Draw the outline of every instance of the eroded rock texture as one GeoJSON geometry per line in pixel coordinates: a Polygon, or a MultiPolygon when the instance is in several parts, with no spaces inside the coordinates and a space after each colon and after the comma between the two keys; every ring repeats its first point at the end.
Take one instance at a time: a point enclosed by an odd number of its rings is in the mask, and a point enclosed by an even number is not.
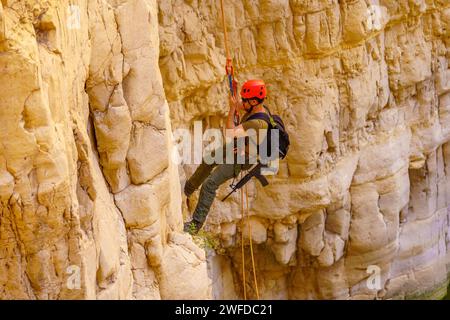
{"type": "Polygon", "coordinates": [[[168,159],[171,138],[171,130],[159,67],[158,6],[155,0],[113,1],[95,0],[61,1],[20,1],[2,0],[0,4],[0,142],[0,186],[1,204],[0,227],[0,298],[43,299],[104,299],[206,298],[210,297],[204,252],[194,246],[190,238],[176,232],[181,229],[180,189],[177,168],[170,165],[168,159]]]}
{"type": "MultiPolygon", "coordinates": [[[[220,233],[226,253],[211,259],[217,297],[242,297],[241,232],[248,238],[247,224],[251,224],[252,238],[255,245],[259,292],[263,298],[315,299],[439,297],[445,292],[449,270],[449,184],[450,94],[449,43],[450,3],[444,0],[394,1],[357,0],[353,1],[234,0],[225,2],[231,45],[239,80],[262,77],[269,85],[268,105],[286,120],[293,142],[287,161],[281,163],[280,172],[264,190],[258,183],[250,188],[251,219],[243,223],[239,209],[238,196],[226,203],[216,203],[209,219],[210,230],[220,233]],[[380,270],[379,287],[366,284],[374,270],[380,270]]],[[[160,1],[159,16],[161,44],[160,65],[174,127],[190,127],[195,120],[203,120],[205,127],[220,127],[227,110],[227,90],[223,79],[224,44],[219,0],[172,1],[160,1]]],[[[247,241],[246,262],[247,293],[254,298],[255,294],[247,241]]],[[[185,166],[188,176],[193,166],[185,166]]],[[[225,185],[218,194],[225,195],[225,185]]]]}
{"type": "MultiPolygon", "coordinates": [[[[446,0],[387,1],[289,0],[225,0],[231,45],[239,80],[260,77],[270,84],[267,104],[285,119],[292,138],[291,153],[267,188],[249,184],[251,218],[242,220],[237,196],[224,203],[216,202],[208,221],[208,230],[220,235],[222,250],[209,258],[183,233],[180,183],[196,166],[185,166],[182,171],[169,160],[172,153],[172,128],[190,128],[194,120],[202,120],[206,127],[221,127],[227,111],[227,91],[224,79],[224,45],[218,0],[0,0],[0,299],[129,299],[242,298],[241,233],[246,241],[246,290],[249,297],[255,297],[248,239],[253,238],[260,297],[277,299],[386,298],[435,297],[443,295],[449,274],[450,71],[449,67],[450,3],[446,0]],[[379,287],[366,286],[370,270],[380,271],[379,287]]],[[[222,186],[220,198],[228,189],[222,186]]]]}

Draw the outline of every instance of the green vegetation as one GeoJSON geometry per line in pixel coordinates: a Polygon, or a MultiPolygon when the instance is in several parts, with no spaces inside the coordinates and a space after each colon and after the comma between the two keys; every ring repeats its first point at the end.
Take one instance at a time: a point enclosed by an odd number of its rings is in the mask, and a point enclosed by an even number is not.
{"type": "Polygon", "coordinates": [[[447,289],[447,295],[442,299],[445,300],[450,300],[450,284],[447,289]]]}
{"type": "Polygon", "coordinates": [[[207,250],[213,250],[217,253],[219,254],[223,254],[224,250],[221,246],[221,242],[220,238],[218,234],[202,230],[200,230],[197,234],[193,236],[194,243],[195,243],[201,248],[207,250]]]}

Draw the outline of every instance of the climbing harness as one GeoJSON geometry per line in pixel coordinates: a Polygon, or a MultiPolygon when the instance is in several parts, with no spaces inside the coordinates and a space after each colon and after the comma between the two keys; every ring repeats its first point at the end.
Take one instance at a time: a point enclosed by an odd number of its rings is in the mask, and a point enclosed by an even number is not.
{"type": "MultiPolygon", "coordinates": [[[[259,293],[256,275],[256,270],[254,258],[250,223],[249,218],[249,209],[247,188],[241,188],[240,206],[242,219],[241,242],[242,268],[243,288],[244,300],[247,300],[246,278],[245,273],[245,256],[244,243],[244,220],[246,217],[248,227],[250,247],[253,275],[257,299],[259,300],[259,293]],[[244,211],[244,194],[246,202],[245,209],[244,211]]],[[[237,83],[234,77],[234,70],[229,48],[228,43],[227,25],[225,18],[225,13],[223,0],[220,0],[221,4],[222,20],[224,32],[224,37],[226,56],[226,71],[230,93],[231,96],[237,97],[237,83]]],[[[238,110],[236,110],[234,116],[234,122],[236,126],[239,125],[240,120],[238,110]]]]}

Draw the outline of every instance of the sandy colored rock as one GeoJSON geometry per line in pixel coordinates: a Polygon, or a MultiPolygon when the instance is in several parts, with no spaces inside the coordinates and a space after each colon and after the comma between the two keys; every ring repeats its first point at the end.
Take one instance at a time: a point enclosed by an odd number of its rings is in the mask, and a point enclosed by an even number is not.
{"type": "Polygon", "coordinates": [[[297,224],[289,225],[279,223],[275,223],[274,228],[274,238],[275,242],[272,246],[272,250],[274,254],[277,261],[281,264],[288,264],[293,257],[297,249],[297,244],[298,228],[297,224]]]}
{"type": "Polygon", "coordinates": [[[143,126],[137,125],[131,139],[130,147],[127,158],[131,177],[133,183],[138,184],[145,183],[167,168],[168,164],[168,154],[166,150],[166,140],[164,134],[152,127],[143,126]],[[152,158],[152,162],[148,160],[152,158]]]}
{"type": "MultiPolygon", "coordinates": [[[[269,85],[266,103],[273,112],[282,116],[291,137],[291,150],[266,189],[253,182],[249,183],[250,235],[239,209],[238,194],[223,202],[215,201],[205,229],[219,240],[216,254],[197,246],[182,230],[181,183],[194,169],[193,165],[179,166],[171,162],[176,128],[192,128],[193,122],[200,119],[206,128],[222,128],[227,111],[228,92],[224,71],[225,56],[223,30],[218,1],[94,0],[51,1],[0,1],[0,214],[0,299],[234,299],[243,298],[241,236],[251,239],[262,299],[378,299],[441,298],[446,292],[450,262],[450,177],[450,72],[449,63],[450,7],[447,1],[297,1],[289,0],[225,1],[226,16],[237,81],[261,77],[269,85]],[[379,270],[378,288],[369,287],[370,270],[379,270]]],[[[257,298],[254,286],[247,281],[248,298],[257,298]]],[[[252,279],[251,259],[246,259],[246,279],[252,279]]],[[[228,193],[227,183],[218,190],[218,198],[228,193]]],[[[245,245],[245,256],[250,258],[250,247],[245,245]]]]}
{"type": "MultiPolygon", "coordinates": [[[[400,241],[407,233],[414,237],[415,231],[404,229],[436,216],[448,206],[448,178],[445,171],[449,137],[447,113],[450,72],[448,61],[448,4],[441,2],[416,1],[407,4],[389,0],[376,5],[365,1],[339,2],[266,1],[261,0],[249,5],[245,2],[226,3],[226,12],[234,61],[240,83],[251,78],[263,78],[268,84],[268,106],[283,117],[291,136],[292,145],[287,159],[280,164],[280,172],[265,189],[257,183],[251,186],[250,208],[253,219],[263,218],[268,240],[256,248],[261,283],[266,289],[260,294],[268,298],[283,297],[308,299],[345,298],[365,299],[416,296],[434,289],[441,295],[447,274],[441,266],[442,256],[448,257],[448,240],[442,240],[442,253],[429,253],[430,267],[417,267],[424,276],[437,271],[436,282],[427,286],[419,282],[412,284],[405,279],[414,279],[416,253],[405,253],[400,241]],[[279,222],[291,218],[298,226],[298,237],[294,251],[296,265],[293,277],[286,277],[293,272],[282,263],[287,260],[285,241],[279,222]],[[381,288],[373,291],[366,286],[367,268],[373,264],[381,269],[381,288]],[[392,272],[399,260],[405,261],[395,277],[392,272]],[[271,250],[257,250],[269,243],[271,250]],[[397,284],[390,288],[390,279],[397,284]]],[[[227,89],[221,73],[216,73],[218,55],[223,61],[224,47],[219,9],[215,3],[207,4],[168,1],[159,6],[161,43],[160,64],[174,127],[189,128],[194,120],[226,116],[227,89]],[[180,30],[187,32],[179,37],[180,30]]],[[[240,224],[239,199],[235,197],[226,202],[214,205],[208,221],[212,229],[224,224],[240,224]]],[[[227,255],[233,262],[235,274],[240,273],[239,243],[225,242],[227,255]]],[[[448,224],[439,218],[433,228],[437,237],[444,239],[448,224]]],[[[417,245],[427,250],[433,246],[422,238],[417,245]]],[[[230,239],[229,230],[224,228],[222,238],[230,239]]],[[[235,282],[242,283],[241,274],[235,282]]]]}
{"type": "Polygon", "coordinates": [[[160,215],[166,212],[169,201],[169,193],[165,192],[169,188],[168,175],[163,173],[162,176],[154,179],[151,184],[145,184],[137,186],[133,185],[129,187],[115,196],[115,200],[118,207],[121,211],[127,227],[130,228],[144,228],[154,223],[160,219],[160,215]]]}
{"type": "MultiPolygon", "coordinates": [[[[178,174],[176,168],[168,165],[168,156],[172,143],[164,131],[171,126],[166,121],[168,110],[158,65],[159,52],[158,11],[157,2],[152,0],[126,2],[101,0],[68,2],[27,0],[20,2],[1,2],[0,7],[0,101],[1,105],[0,118],[5,125],[0,132],[3,143],[0,149],[0,196],[2,217],[0,224],[0,298],[8,299],[161,299],[159,277],[161,258],[167,248],[167,237],[173,228],[181,228],[181,212],[179,204],[180,187],[175,185],[178,174]],[[155,138],[154,144],[147,143],[155,138]]],[[[206,270],[201,269],[197,278],[198,283],[208,283],[206,270]]],[[[188,254],[196,247],[184,244],[183,250],[188,254]]],[[[170,251],[178,251],[177,244],[171,243],[170,251]]],[[[178,267],[183,268],[184,260],[178,260],[178,267]]]]}
{"type": "Polygon", "coordinates": [[[263,222],[258,219],[254,218],[249,218],[245,220],[244,221],[241,231],[244,235],[244,239],[248,241],[251,239],[253,243],[258,244],[264,243],[267,239],[267,231],[266,227],[263,222]]]}
{"type": "Polygon", "coordinates": [[[160,290],[162,299],[208,299],[211,295],[211,287],[208,281],[204,281],[204,276],[207,271],[207,265],[204,252],[193,245],[189,236],[184,234],[171,234],[171,238],[166,249],[162,260],[160,290]]]}

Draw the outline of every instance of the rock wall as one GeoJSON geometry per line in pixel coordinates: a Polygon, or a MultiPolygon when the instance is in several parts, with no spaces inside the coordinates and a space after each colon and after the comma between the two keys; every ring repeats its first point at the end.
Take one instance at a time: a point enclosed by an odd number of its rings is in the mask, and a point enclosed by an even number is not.
{"type": "MultiPolygon", "coordinates": [[[[441,0],[395,1],[356,0],[352,1],[324,0],[298,1],[291,0],[225,1],[226,15],[237,76],[240,83],[251,78],[262,78],[268,83],[269,97],[266,103],[286,121],[292,140],[290,155],[280,165],[280,172],[265,189],[256,183],[249,188],[251,217],[243,220],[239,208],[239,194],[225,204],[216,202],[208,219],[209,230],[220,235],[225,251],[210,259],[216,297],[243,297],[242,272],[241,233],[254,242],[258,285],[262,299],[352,299],[439,297],[445,295],[449,271],[449,236],[450,90],[449,45],[450,2],[441,0]],[[252,231],[249,237],[248,223],[252,231]]],[[[160,66],[174,128],[189,128],[195,120],[202,120],[205,127],[223,127],[227,108],[227,91],[224,79],[224,42],[219,0],[160,1],[159,12],[160,36],[160,66]]],[[[256,298],[249,249],[246,239],[246,292],[251,297],[256,298]]],[[[187,177],[196,166],[187,165],[183,168],[187,177]]],[[[226,185],[219,191],[219,198],[228,190],[226,185]]]]}
{"type": "Polygon", "coordinates": [[[155,0],[112,1],[100,0],[75,0],[23,1],[1,0],[0,5],[0,142],[0,188],[1,204],[0,227],[0,299],[139,299],[204,298],[211,296],[204,253],[193,244],[190,238],[178,232],[182,228],[178,169],[170,164],[167,156],[171,147],[171,127],[158,64],[159,46],[157,4],[155,0]]]}
{"type": "MultiPolygon", "coordinates": [[[[280,164],[280,172],[265,189],[253,183],[249,186],[251,218],[242,220],[237,196],[225,203],[215,202],[206,228],[221,239],[217,252],[205,255],[182,230],[181,184],[196,166],[176,167],[169,157],[173,150],[172,129],[190,128],[195,120],[202,120],[205,127],[221,127],[227,111],[227,91],[224,79],[224,49],[218,0],[0,0],[0,273],[0,299],[166,299],[243,298],[241,247],[242,232],[246,243],[246,293],[255,298],[248,239],[253,239],[260,297],[273,299],[390,298],[437,297],[444,293],[449,273],[450,72],[449,65],[450,4],[447,0],[385,1],[290,0],[224,1],[238,80],[257,77],[269,83],[268,105],[285,119],[293,141],[288,159],[280,164]],[[375,289],[367,285],[371,270],[380,271],[379,287],[375,276],[375,289]]],[[[228,190],[222,186],[219,197],[228,190]]]]}

